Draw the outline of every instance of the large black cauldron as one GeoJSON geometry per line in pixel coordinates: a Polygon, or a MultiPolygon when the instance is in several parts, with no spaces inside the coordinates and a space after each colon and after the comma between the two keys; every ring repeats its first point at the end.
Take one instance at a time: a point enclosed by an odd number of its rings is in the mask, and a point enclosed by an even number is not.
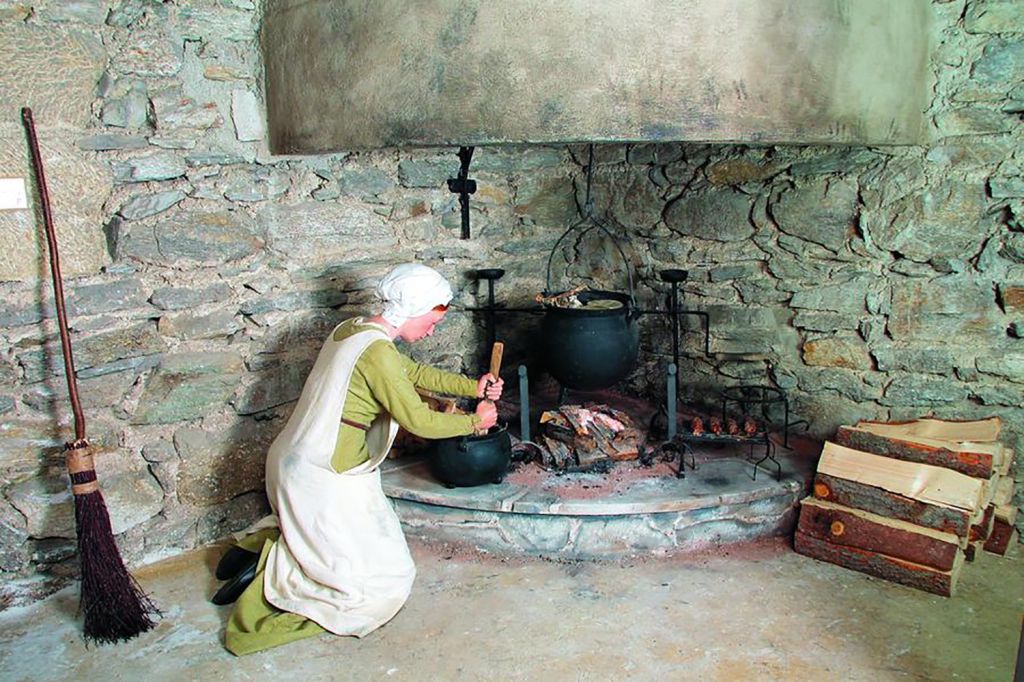
{"type": "Polygon", "coordinates": [[[432,474],[441,482],[449,487],[468,487],[491,483],[500,483],[508,469],[511,456],[511,442],[505,425],[499,424],[482,435],[464,436],[437,440],[429,459],[429,466],[432,474]]]}
{"type": "Polygon", "coordinates": [[[637,361],[639,346],[639,332],[636,320],[638,315],[628,294],[604,291],[585,291],[576,295],[584,307],[576,308],[549,307],[542,322],[540,345],[550,374],[566,389],[590,390],[608,387],[626,377],[633,369],[637,361]],[[601,301],[617,302],[622,304],[616,307],[599,306],[601,301]],[[587,305],[597,301],[596,306],[587,305]]]}

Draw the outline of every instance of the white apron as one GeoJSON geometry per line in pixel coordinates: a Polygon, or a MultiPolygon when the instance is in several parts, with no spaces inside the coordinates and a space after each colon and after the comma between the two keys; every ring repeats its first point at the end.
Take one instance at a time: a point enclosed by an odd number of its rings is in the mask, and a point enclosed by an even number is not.
{"type": "Polygon", "coordinates": [[[292,417],[269,449],[266,478],[268,496],[282,535],[269,551],[264,578],[264,594],[269,603],[282,610],[302,615],[335,634],[364,636],[390,620],[407,601],[416,571],[397,517],[381,488],[379,465],[387,455],[399,427],[386,412],[378,417],[367,432],[370,460],[340,475],[332,469],[331,460],[351,376],[358,358],[372,342],[389,338],[381,329],[360,332],[338,342],[328,337],[304,386],[292,417]]]}

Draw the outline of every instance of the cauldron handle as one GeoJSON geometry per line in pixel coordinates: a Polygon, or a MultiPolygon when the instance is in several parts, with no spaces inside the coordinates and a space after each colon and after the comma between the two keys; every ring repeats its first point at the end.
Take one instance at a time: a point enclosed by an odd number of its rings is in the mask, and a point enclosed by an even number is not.
{"type": "MultiPolygon", "coordinates": [[[[603,222],[593,214],[593,203],[590,196],[591,178],[593,162],[593,143],[589,147],[589,154],[586,179],[586,198],[584,206],[583,215],[567,229],[561,235],[553,247],[548,259],[546,273],[545,297],[551,295],[551,269],[553,258],[563,240],[570,234],[586,223],[591,224],[579,234],[580,239],[596,227],[603,231],[612,241],[619,253],[625,266],[628,281],[629,293],[630,313],[631,317],[637,309],[632,271],[625,253],[614,235],[603,222]]],[[[639,312],[635,312],[636,316],[639,316],[639,312]]]]}

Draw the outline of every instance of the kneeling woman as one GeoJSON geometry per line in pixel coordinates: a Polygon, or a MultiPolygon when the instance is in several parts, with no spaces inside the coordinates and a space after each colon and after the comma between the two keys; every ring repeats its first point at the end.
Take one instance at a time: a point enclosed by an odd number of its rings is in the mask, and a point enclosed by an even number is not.
{"type": "Polygon", "coordinates": [[[239,563],[241,569],[213,600],[219,604],[238,599],[227,626],[225,646],[239,656],[325,632],[362,637],[387,622],[402,608],[409,594],[416,573],[399,522],[381,487],[379,466],[389,451],[399,426],[424,439],[467,435],[496,423],[494,404],[482,401],[472,415],[434,413],[422,402],[415,388],[461,396],[498,399],[503,382],[489,374],[475,380],[422,365],[399,353],[392,340],[398,338],[414,342],[431,335],[452,297],[451,287],[438,272],[419,264],[404,264],[391,271],[378,285],[377,294],[384,302],[384,311],[376,317],[351,319],[339,324],[324,344],[289,421],[269,450],[265,483],[274,515],[260,523],[267,529],[248,537],[232,550],[218,568],[218,578],[234,569],[224,564],[239,563]],[[252,556],[251,566],[237,559],[252,556]]]}

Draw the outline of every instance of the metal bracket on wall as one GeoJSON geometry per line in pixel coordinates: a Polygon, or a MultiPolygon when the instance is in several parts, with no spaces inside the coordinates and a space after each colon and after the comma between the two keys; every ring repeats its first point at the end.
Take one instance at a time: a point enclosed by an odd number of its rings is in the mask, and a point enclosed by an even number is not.
{"type": "Polygon", "coordinates": [[[477,188],[476,181],[468,178],[470,162],[474,151],[474,147],[460,147],[458,154],[460,161],[460,169],[457,177],[448,179],[447,184],[449,191],[459,195],[459,200],[461,212],[462,239],[470,239],[471,235],[470,229],[469,202],[469,195],[475,193],[477,188]]]}

